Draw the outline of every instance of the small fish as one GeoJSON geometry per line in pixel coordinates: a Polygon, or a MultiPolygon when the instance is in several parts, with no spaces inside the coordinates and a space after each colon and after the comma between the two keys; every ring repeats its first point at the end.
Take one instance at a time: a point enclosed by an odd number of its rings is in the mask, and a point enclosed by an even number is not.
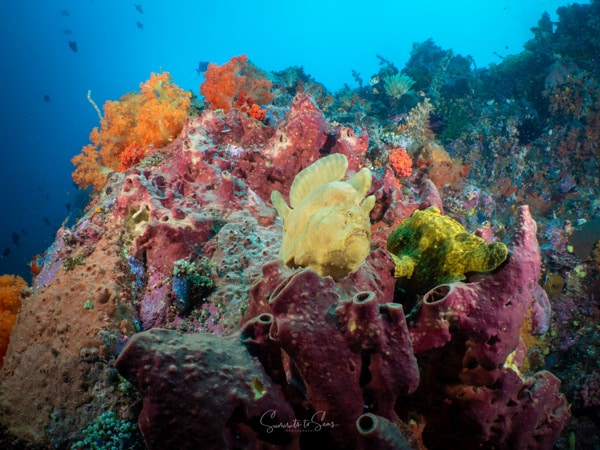
{"type": "Polygon", "coordinates": [[[48,226],[52,225],[51,224],[50,220],[46,217],[43,218],[44,223],[48,226]]]}
{"type": "Polygon", "coordinates": [[[47,94],[46,93],[43,97],[44,101],[47,103],[51,102],[51,97],[47,94]]]}
{"type": "Polygon", "coordinates": [[[63,29],[62,32],[66,35],[70,35],[72,34],[72,30],[68,29],[63,29]]]}
{"type": "Polygon", "coordinates": [[[68,44],[70,48],[73,52],[77,52],[78,51],[78,47],[76,42],[74,41],[69,41],[68,44]]]}
{"type": "Polygon", "coordinates": [[[10,255],[10,249],[11,248],[7,247],[3,250],[2,255],[2,257],[6,257],[10,255]]]}
{"type": "Polygon", "coordinates": [[[202,73],[206,71],[208,67],[209,63],[210,62],[203,61],[199,61],[198,66],[195,70],[196,71],[198,76],[202,73]]]}
{"type": "Polygon", "coordinates": [[[145,13],[143,11],[142,5],[136,4],[134,4],[135,9],[141,14],[145,13]]]}
{"type": "Polygon", "coordinates": [[[143,30],[144,28],[144,27],[143,23],[139,22],[136,22],[136,26],[140,29],[143,30]]]}
{"type": "Polygon", "coordinates": [[[65,207],[67,210],[68,211],[72,210],[71,209],[71,205],[70,203],[66,203],[65,206],[65,207]]]}
{"type": "Polygon", "coordinates": [[[28,234],[27,231],[23,228],[21,230],[21,234],[25,236],[29,235],[28,234]]]}
{"type": "Polygon", "coordinates": [[[14,232],[12,234],[12,241],[15,246],[18,246],[19,244],[20,237],[18,233],[14,232]]]}
{"type": "Polygon", "coordinates": [[[64,9],[60,11],[60,13],[63,17],[67,17],[70,16],[70,12],[68,10],[64,9]]]}

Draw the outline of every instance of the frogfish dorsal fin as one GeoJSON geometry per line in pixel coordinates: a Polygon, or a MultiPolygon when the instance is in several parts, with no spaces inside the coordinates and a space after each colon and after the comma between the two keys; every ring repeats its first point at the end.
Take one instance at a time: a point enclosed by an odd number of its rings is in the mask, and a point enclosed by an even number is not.
{"type": "Polygon", "coordinates": [[[363,168],[359,171],[346,182],[352,185],[357,192],[359,199],[365,197],[371,186],[372,180],[372,175],[371,171],[367,168],[363,168]]]}
{"type": "Polygon", "coordinates": [[[332,182],[342,180],[346,173],[348,166],[348,162],[346,156],[338,153],[327,156],[318,160],[314,163],[298,173],[293,182],[290,189],[290,207],[295,208],[315,190],[322,185],[332,182]]]}

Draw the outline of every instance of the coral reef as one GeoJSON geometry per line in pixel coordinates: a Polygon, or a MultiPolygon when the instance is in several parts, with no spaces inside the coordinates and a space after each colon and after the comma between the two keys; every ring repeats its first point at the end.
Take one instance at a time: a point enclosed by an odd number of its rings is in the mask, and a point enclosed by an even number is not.
{"type": "MultiPolygon", "coordinates": [[[[391,167],[380,170],[359,169],[348,181],[341,181],[351,161],[365,161],[365,139],[339,127],[335,133],[309,95],[300,93],[290,104],[288,113],[277,126],[268,126],[233,108],[228,114],[207,110],[188,120],[177,139],[123,173],[113,173],[73,229],[60,228],[55,243],[39,261],[41,265],[33,293],[23,307],[13,331],[0,381],[0,423],[14,436],[41,445],[62,446],[84,440],[86,427],[108,410],[118,413],[115,420],[130,422],[137,417],[136,400],[144,396],[144,406],[138,421],[149,448],[197,446],[257,445],[304,448],[323,443],[340,448],[430,443],[429,428],[452,437],[465,433],[467,424],[448,432],[425,408],[402,409],[419,396],[419,379],[447,363],[432,361],[427,345],[437,342],[441,349],[458,346],[450,335],[444,346],[444,323],[432,316],[420,326],[416,316],[447,286],[450,293],[462,289],[459,283],[435,288],[415,310],[396,287],[393,258],[384,247],[388,234],[415,211],[443,205],[436,187],[424,177],[399,188],[391,167]],[[373,244],[351,271],[323,277],[309,267],[293,269],[277,258],[284,231],[267,199],[276,189],[296,207],[308,198],[331,163],[335,176],[325,180],[340,187],[343,199],[370,204],[361,213],[373,221],[373,244]],[[410,425],[410,417],[422,417],[421,431],[410,425]],[[128,385],[115,373],[115,367],[135,385],[128,385]],[[202,433],[188,431],[206,420],[202,433]],[[288,429],[275,428],[280,422],[288,429]]],[[[474,344],[468,356],[481,363],[480,376],[506,381],[508,395],[522,382],[533,394],[519,401],[537,414],[537,423],[547,425],[549,443],[566,418],[555,380],[542,373],[503,379],[504,365],[515,364],[503,353],[489,358],[474,344]],[[548,388],[534,392],[530,380],[541,380],[548,388]],[[551,426],[548,418],[554,414],[558,420],[551,426]]],[[[461,339],[474,329],[471,340],[485,339],[508,351],[518,342],[522,320],[507,328],[504,306],[512,294],[496,295],[475,325],[467,320],[461,339]],[[498,336],[500,345],[478,327],[498,336]]],[[[513,264],[528,275],[505,284],[532,291],[540,268],[523,271],[522,253],[515,252],[497,274],[510,273],[513,264]]],[[[436,387],[439,404],[451,400],[451,390],[474,385],[471,378],[436,387]]],[[[495,434],[482,432],[473,438],[478,445],[505,442],[495,434]]],[[[287,226],[295,211],[275,200],[287,226]]],[[[533,306],[532,297],[514,310],[524,314],[533,306]]],[[[470,277],[465,285],[487,286],[485,274],[481,280],[470,277]]],[[[538,243],[529,231],[525,243],[531,252],[538,243]]],[[[518,439],[529,440],[531,429],[521,431],[518,439]]],[[[457,367],[466,356],[453,352],[457,367]]],[[[509,421],[502,432],[515,433],[509,421]]],[[[495,396],[497,387],[486,385],[495,396]]],[[[330,197],[318,199],[328,205],[330,197]]]]}
{"type": "MultiPolygon", "coordinates": [[[[117,411],[132,399],[122,395],[114,369],[114,359],[128,339],[142,328],[165,327],[181,331],[221,334],[235,330],[248,305],[248,294],[264,263],[276,259],[281,237],[281,226],[276,220],[276,211],[265,204],[271,191],[278,188],[287,193],[296,173],[274,163],[278,157],[265,151],[276,131],[234,109],[227,116],[208,110],[187,121],[179,137],[127,171],[110,175],[106,184],[94,197],[86,213],[71,229],[63,227],[58,230],[55,243],[38,260],[39,272],[33,282],[34,292],[23,307],[13,330],[0,383],[0,423],[15,436],[42,445],[62,446],[82,438],[81,430],[107,410],[117,411]],[[205,275],[214,282],[214,288],[198,302],[178,314],[173,286],[175,263],[183,259],[198,267],[207,262],[205,275]],[[49,388],[45,379],[51,375],[57,385],[49,388]],[[263,175],[276,172],[280,175],[273,178],[263,175]]],[[[284,157],[301,166],[308,163],[297,156],[309,150],[318,158],[320,145],[306,146],[305,135],[326,139],[327,122],[310,97],[304,95],[295,101],[279,132],[290,143],[290,153],[284,157]],[[303,126],[305,136],[291,133],[303,126]]],[[[130,420],[135,411],[127,410],[118,419],[130,420]]],[[[351,141],[345,147],[353,151],[351,141]]]]}
{"type": "Polygon", "coordinates": [[[184,106],[190,99],[166,78],[156,78],[139,92],[105,104],[105,117],[76,161],[76,178],[82,187],[95,186],[91,201],[77,224],[61,227],[48,251],[32,259],[33,283],[14,324],[0,377],[0,447],[68,448],[102,430],[107,435],[138,420],[143,396],[145,400],[143,417],[153,421],[168,413],[170,423],[141,423],[147,444],[258,446],[262,448],[571,448],[600,446],[600,373],[595,356],[600,350],[597,320],[600,310],[598,148],[600,132],[598,51],[598,0],[589,3],[559,8],[556,23],[544,14],[522,53],[502,57],[487,68],[477,68],[473,59],[439,47],[431,40],[415,44],[406,67],[400,68],[379,55],[380,70],[369,79],[353,73],[359,88],[346,87],[333,95],[297,66],[267,75],[240,56],[222,66],[211,65],[201,89],[205,99],[192,110],[184,106]],[[375,199],[368,213],[371,241],[363,262],[330,277],[318,275],[311,267],[289,267],[277,257],[293,210],[276,199],[284,224],[270,204],[271,191],[291,200],[295,176],[323,157],[346,158],[349,179],[367,167],[372,185],[359,196],[375,199]],[[417,257],[418,243],[432,251],[425,239],[414,239],[393,249],[414,271],[411,278],[394,279],[395,264],[385,245],[398,239],[403,221],[431,214],[430,205],[438,209],[431,222],[456,220],[465,228],[454,234],[482,248],[499,250],[491,265],[460,256],[451,267],[417,257]],[[409,91],[395,99],[385,89],[399,72],[415,80],[409,91]],[[200,396],[206,404],[227,406],[217,422],[197,423],[214,412],[190,403],[200,396]],[[268,399],[284,414],[260,415],[261,399],[268,399]],[[189,387],[183,370],[208,383],[189,387]],[[131,137],[136,125],[147,131],[148,140],[131,137]],[[141,121],[139,113],[145,100],[151,106],[141,121]],[[156,392],[146,381],[168,388],[156,392]],[[136,386],[123,379],[114,366],[118,367],[136,386]],[[191,347],[197,358],[185,359],[191,347]]]}

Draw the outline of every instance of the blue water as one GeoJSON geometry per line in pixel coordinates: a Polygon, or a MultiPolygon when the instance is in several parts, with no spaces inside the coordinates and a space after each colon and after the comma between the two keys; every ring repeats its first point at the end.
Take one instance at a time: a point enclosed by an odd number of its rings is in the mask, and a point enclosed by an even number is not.
{"type": "Polygon", "coordinates": [[[69,160],[88,142],[89,131],[98,124],[97,114],[85,98],[89,89],[98,105],[136,89],[154,71],[168,70],[179,86],[197,93],[202,79],[195,71],[199,61],[225,62],[235,55],[246,53],[251,61],[264,70],[277,71],[293,65],[303,66],[306,72],[334,92],[345,84],[356,87],[351,70],[357,71],[365,81],[378,71],[377,53],[401,68],[409,57],[412,44],[432,37],[437,45],[463,55],[471,55],[479,68],[501,60],[504,55],[520,53],[523,43],[532,37],[530,30],[546,10],[554,20],[556,7],[570,3],[563,0],[451,1],[380,2],[330,1],[192,1],[174,0],[167,2],[139,0],[142,12],[136,9],[133,1],[113,0],[73,0],[57,1],[5,0],[0,16],[0,189],[2,204],[0,219],[0,273],[16,273],[30,279],[28,263],[33,255],[43,252],[53,240],[56,230],[67,217],[74,220],[87,201],[87,194],[77,189],[70,177],[73,168],[69,160]]]}

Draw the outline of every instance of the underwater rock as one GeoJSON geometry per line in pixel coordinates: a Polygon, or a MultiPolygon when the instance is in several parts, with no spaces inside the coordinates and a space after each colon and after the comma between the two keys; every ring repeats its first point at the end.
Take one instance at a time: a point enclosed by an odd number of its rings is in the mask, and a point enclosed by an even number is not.
{"type": "Polygon", "coordinates": [[[329,125],[322,112],[316,104],[312,96],[308,94],[299,94],[294,97],[288,114],[285,119],[279,126],[264,150],[266,156],[283,174],[297,174],[302,168],[311,164],[320,156],[319,151],[326,142],[329,125]]]}
{"type": "Polygon", "coordinates": [[[282,260],[291,267],[310,267],[323,276],[329,275],[337,279],[341,278],[358,269],[370,251],[371,229],[369,215],[376,198],[372,196],[364,198],[371,185],[371,172],[365,167],[347,181],[341,181],[347,172],[348,162],[343,154],[334,154],[319,160],[300,172],[296,177],[290,190],[290,208],[279,191],[272,191],[271,199],[283,222],[283,237],[280,253],[282,260]]]}
{"type": "Polygon", "coordinates": [[[311,95],[301,92],[294,97],[288,113],[266,144],[247,146],[249,148],[247,157],[240,159],[232,174],[244,179],[250,188],[263,199],[268,199],[274,189],[287,196],[294,177],[301,171],[328,153],[341,153],[347,156],[351,173],[357,171],[364,165],[364,157],[368,143],[368,136],[364,133],[358,136],[348,127],[339,127],[335,132],[335,141],[331,147],[326,148],[328,139],[332,133],[329,123],[311,95]]]}
{"type": "Polygon", "coordinates": [[[321,157],[320,150],[327,140],[329,125],[322,112],[315,103],[312,97],[307,94],[298,94],[294,98],[285,119],[280,123],[274,133],[266,143],[257,145],[247,146],[248,155],[237,162],[233,174],[244,179],[253,192],[264,200],[268,199],[272,190],[276,189],[287,195],[291,184],[297,173],[321,157]]]}
{"type": "MultiPolygon", "coordinates": [[[[142,424],[148,443],[155,448],[197,446],[283,448],[402,446],[411,417],[420,416],[428,448],[475,448],[530,443],[532,434],[548,449],[569,416],[557,380],[544,371],[526,378],[518,372],[525,350],[517,335],[525,310],[531,309],[539,270],[534,228],[522,210],[523,222],[507,263],[493,274],[470,276],[468,282],[440,286],[426,295],[422,306],[404,317],[402,289],[396,289],[393,258],[383,246],[390,231],[415,210],[442,204],[438,190],[425,178],[413,177],[401,192],[387,169],[374,169],[374,186],[367,192],[365,168],[354,174],[363,184],[353,194],[358,203],[374,195],[372,245],[354,271],[335,280],[308,268],[292,269],[277,258],[283,229],[268,201],[273,189],[287,196],[298,171],[331,152],[338,160],[344,154],[358,170],[367,140],[364,135],[351,137],[350,128],[339,127],[333,144],[331,127],[309,94],[299,95],[276,130],[235,111],[225,114],[207,110],[188,120],[180,136],[165,148],[153,150],[137,167],[109,177],[109,183],[91,202],[84,217],[72,229],[62,228],[43,262],[32,296],[23,302],[0,376],[0,426],[9,434],[43,447],[64,448],[81,438],[81,430],[108,409],[131,421],[138,413],[140,394],[120,380],[114,367],[115,357],[129,341],[116,364],[146,395],[142,424]],[[215,288],[183,317],[173,307],[173,266],[181,259],[203,265],[215,288]],[[322,431],[309,433],[281,432],[260,423],[261,412],[267,412],[267,424],[293,427],[315,418],[322,431]],[[181,334],[165,330],[139,331],[157,327],[177,329],[181,334]],[[154,420],[168,415],[174,422],[154,420]],[[149,381],[162,388],[149,390],[149,381]]],[[[548,312],[538,291],[540,328],[544,328],[548,312]]]]}
{"type": "Polygon", "coordinates": [[[163,329],[153,329],[135,335],[123,350],[116,362],[116,368],[142,392],[144,400],[138,423],[148,449],[183,449],[268,448],[269,444],[293,448],[293,442],[298,438],[297,434],[275,426],[294,423],[295,415],[282,393],[281,388],[272,382],[256,359],[251,356],[242,343],[238,334],[225,338],[204,334],[183,334],[163,329]]]}
{"type": "Polygon", "coordinates": [[[348,168],[351,173],[358,172],[364,164],[364,160],[369,144],[369,137],[365,129],[361,130],[361,134],[356,134],[353,129],[347,126],[339,126],[336,131],[335,138],[335,143],[331,149],[331,153],[340,153],[347,157],[348,161],[348,168]]]}
{"type": "Polygon", "coordinates": [[[592,256],[592,251],[600,239],[600,218],[595,218],[575,228],[569,239],[569,243],[573,248],[573,252],[582,260],[586,260],[592,256]]]}
{"type": "Polygon", "coordinates": [[[228,221],[209,242],[202,247],[202,254],[209,259],[213,270],[212,278],[215,284],[215,289],[210,298],[212,302],[219,304],[224,312],[219,323],[229,330],[235,330],[248,305],[249,292],[255,281],[261,276],[263,263],[277,258],[281,239],[281,226],[279,222],[275,222],[276,212],[270,207],[270,214],[269,223],[260,223],[261,219],[244,210],[231,213],[228,217],[228,221]]]}
{"type": "Polygon", "coordinates": [[[225,169],[221,169],[217,156],[213,156],[211,162],[204,154],[212,148],[209,144],[188,147],[185,142],[178,141],[170,147],[171,156],[150,169],[131,170],[124,179],[123,187],[116,197],[116,218],[123,220],[135,240],[132,255],[138,259],[151,261],[153,266],[165,273],[171,273],[175,261],[186,257],[197,250],[199,246],[210,238],[216,221],[218,222],[226,204],[228,210],[238,209],[248,204],[244,183],[239,182],[225,169]]]}
{"type": "Polygon", "coordinates": [[[12,434],[24,440],[49,448],[65,448],[78,431],[84,429],[91,420],[107,409],[119,409],[126,401],[116,393],[117,379],[108,361],[116,355],[125,339],[135,331],[132,320],[136,314],[130,301],[131,291],[131,279],[122,269],[120,256],[119,223],[108,221],[106,213],[90,210],[89,214],[98,215],[92,220],[105,222],[102,234],[93,236],[94,248],[87,248],[85,240],[59,238],[61,246],[55,257],[70,255],[82,264],[64,265],[64,259],[47,262],[53,267],[54,277],[44,286],[38,286],[27,300],[23,302],[14,328],[0,377],[0,423],[12,434]]]}

